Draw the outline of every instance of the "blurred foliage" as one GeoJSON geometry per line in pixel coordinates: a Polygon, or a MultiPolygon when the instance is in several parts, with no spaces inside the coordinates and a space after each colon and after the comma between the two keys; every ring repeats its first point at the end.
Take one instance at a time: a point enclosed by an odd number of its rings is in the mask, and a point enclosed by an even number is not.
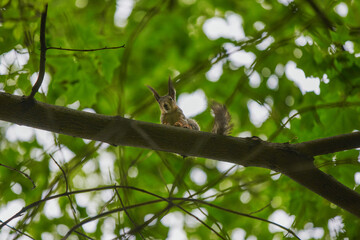
{"type": "MultiPolygon", "coordinates": [[[[48,90],[37,94],[37,99],[52,104],[75,107],[80,110],[90,108],[101,114],[120,115],[144,121],[159,122],[159,108],[145,85],[150,85],[165,95],[168,75],[175,80],[178,94],[203,90],[207,99],[213,99],[226,104],[232,116],[234,125],[233,136],[257,136],[276,142],[300,142],[359,130],[360,106],[360,29],[360,1],[304,0],[283,4],[273,0],[246,1],[194,0],[147,0],[127,1],[49,0],[46,33],[46,47],[81,49],[94,49],[125,45],[125,48],[96,51],[68,51],[52,49],[47,50],[46,71],[50,79],[48,90]],[[229,24],[229,16],[239,16],[246,38],[238,39],[225,36],[210,40],[203,31],[205,21],[217,16],[229,24]],[[319,79],[319,92],[302,92],[286,71],[291,61],[300,69],[296,74],[319,79]],[[268,110],[269,118],[257,127],[250,119],[249,101],[254,101],[268,110]],[[131,13],[120,28],[114,15],[118,8],[129,2],[135,3],[131,13]],[[243,50],[254,54],[255,58],[251,64],[238,66],[231,60],[232,56],[243,50]],[[222,75],[216,83],[207,80],[206,74],[217,61],[222,64],[222,75]],[[343,17],[336,13],[338,5],[347,7],[347,15],[343,17]],[[259,75],[260,80],[258,86],[251,84],[250,77],[252,73],[259,75]],[[279,80],[275,88],[269,88],[268,80],[275,77],[279,80]],[[225,49],[230,43],[237,51],[230,52],[225,49]],[[268,39],[273,39],[264,49],[261,45],[268,39]]],[[[239,167],[229,172],[224,172],[230,165],[206,159],[183,159],[178,155],[125,147],[115,147],[70,137],[36,132],[28,139],[10,137],[14,127],[1,121],[0,138],[0,163],[9,167],[0,166],[0,210],[8,209],[15,200],[25,206],[51,195],[106,186],[122,186],[116,189],[101,189],[59,197],[56,205],[38,204],[10,223],[18,232],[5,227],[1,231],[10,239],[17,239],[25,233],[36,239],[58,239],[74,226],[85,219],[110,211],[115,211],[92,221],[94,228],[80,227],[71,235],[74,239],[85,239],[84,235],[96,239],[109,239],[128,236],[128,230],[138,238],[164,239],[179,229],[184,229],[189,239],[230,239],[235,230],[243,229],[247,239],[292,238],[285,232],[270,232],[268,223],[242,216],[198,202],[188,200],[194,198],[235,211],[266,219],[278,209],[296,217],[291,229],[298,233],[305,229],[323,228],[323,239],[337,238],[360,239],[359,220],[284,176],[280,176],[264,169],[239,167]],[[343,224],[336,236],[330,234],[328,221],[340,215],[343,224]],[[191,174],[195,168],[207,176],[205,184],[197,184],[191,174]],[[33,190],[31,181],[11,167],[29,175],[36,185],[33,190]],[[169,203],[162,198],[187,198],[169,203]],[[181,223],[176,226],[171,225],[174,217],[181,223]],[[192,216],[193,212],[198,212],[200,221],[192,216]],[[119,211],[125,206],[130,207],[125,211],[119,211]]],[[[32,86],[30,80],[39,68],[39,48],[40,16],[46,1],[4,0],[0,2],[0,46],[1,62],[0,88],[5,92],[17,94],[29,94],[32,86]],[[18,58],[28,58],[23,65],[18,58]]],[[[332,155],[320,156],[316,159],[317,166],[354,190],[360,191],[354,177],[360,170],[358,149],[332,155]]],[[[213,120],[207,109],[195,117],[205,131],[209,130],[213,120]]]]}

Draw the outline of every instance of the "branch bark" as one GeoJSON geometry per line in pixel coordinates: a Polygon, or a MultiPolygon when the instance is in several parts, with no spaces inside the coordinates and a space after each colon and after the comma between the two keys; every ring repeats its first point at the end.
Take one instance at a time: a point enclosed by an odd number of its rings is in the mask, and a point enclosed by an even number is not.
{"type": "Polygon", "coordinates": [[[246,166],[251,166],[267,168],[284,174],[321,196],[360,218],[360,194],[343,185],[330,176],[317,169],[313,164],[313,156],[322,154],[360,147],[360,133],[356,132],[297,144],[273,143],[251,138],[239,138],[218,135],[210,133],[133,120],[128,119],[117,116],[108,116],[74,110],[30,100],[24,97],[16,96],[5,93],[0,93],[0,120],[67,135],[104,142],[114,145],[119,145],[137,147],[176,153],[188,156],[200,157],[229,162],[246,166]]]}

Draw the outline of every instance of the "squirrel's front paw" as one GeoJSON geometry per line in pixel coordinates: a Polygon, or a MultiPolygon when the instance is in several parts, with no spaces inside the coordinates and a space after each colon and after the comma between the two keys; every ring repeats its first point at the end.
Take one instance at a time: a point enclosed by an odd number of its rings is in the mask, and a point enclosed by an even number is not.
{"type": "Polygon", "coordinates": [[[182,127],[184,126],[180,123],[182,122],[177,121],[179,122],[175,122],[174,125],[174,126],[178,127],[182,127]]]}

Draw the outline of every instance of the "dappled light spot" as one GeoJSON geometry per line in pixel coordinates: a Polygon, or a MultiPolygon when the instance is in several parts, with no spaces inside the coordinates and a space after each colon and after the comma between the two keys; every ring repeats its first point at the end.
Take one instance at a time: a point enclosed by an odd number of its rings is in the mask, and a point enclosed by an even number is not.
{"type": "Polygon", "coordinates": [[[189,94],[190,93],[184,93],[180,94],[177,101],[179,106],[183,111],[186,117],[192,117],[197,115],[201,113],[206,110],[207,106],[207,101],[206,96],[203,90],[199,89],[194,92],[189,94]]]}
{"type": "Polygon", "coordinates": [[[97,169],[97,165],[95,164],[95,160],[93,159],[88,160],[82,167],[82,170],[86,173],[88,174],[92,173],[97,169]]]}
{"type": "MultiPolygon", "coordinates": [[[[268,36],[268,37],[264,39],[261,43],[257,44],[256,47],[258,50],[263,51],[267,49],[271,44],[275,42],[274,38],[272,36],[268,36]]],[[[265,35],[268,33],[263,33],[263,35],[265,35]]]]}
{"type": "Polygon", "coordinates": [[[227,13],[225,18],[215,17],[206,20],[204,24],[203,25],[203,30],[207,37],[211,40],[215,40],[219,38],[224,38],[233,40],[238,41],[246,37],[242,26],[243,21],[240,15],[233,13],[227,13]]]}
{"type": "Polygon", "coordinates": [[[54,199],[47,201],[46,202],[44,206],[44,213],[48,219],[52,219],[59,218],[64,215],[63,214],[60,208],[59,203],[59,199],[57,198],[58,199],[54,199]]]}
{"type": "Polygon", "coordinates": [[[215,200],[216,198],[216,196],[218,192],[216,189],[212,188],[208,190],[201,195],[202,199],[204,199],[206,201],[210,202],[215,200]]]}
{"type": "Polygon", "coordinates": [[[111,176],[114,176],[114,170],[113,168],[116,157],[114,153],[105,151],[101,151],[98,158],[99,160],[99,166],[101,173],[102,177],[107,185],[112,183],[111,176]]]}
{"type": "Polygon", "coordinates": [[[288,129],[290,129],[290,121],[288,121],[289,119],[289,117],[286,117],[281,120],[281,121],[284,127],[288,129]]]}
{"type": "Polygon", "coordinates": [[[265,24],[264,23],[260,21],[256,21],[253,25],[254,28],[258,31],[260,31],[264,29],[265,28],[265,24]]]}
{"type": "Polygon", "coordinates": [[[290,61],[286,64],[285,69],[285,71],[287,78],[294,82],[299,88],[303,95],[307,92],[313,92],[318,95],[320,94],[320,79],[317,77],[306,77],[304,72],[303,70],[296,67],[296,63],[292,61],[290,61]]]}
{"type": "Polygon", "coordinates": [[[337,216],[328,220],[328,227],[330,234],[331,237],[335,238],[335,237],[339,235],[337,234],[344,233],[344,227],[343,218],[341,216],[337,216]]]}
{"type": "Polygon", "coordinates": [[[251,199],[251,195],[248,191],[244,191],[240,196],[240,201],[244,204],[245,204],[249,203],[251,199]]]}
{"type": "Polygon", "coordinates": [[[343,48],[351,54],[355,53],[354,52],[354,43],[351,41],[346,41],[343,47],[345,47],[343,48]]]}
{"type": "Polygon", "coordinates": [[[111,189],[107,189],[109,190],[104,190],[100,192],[100,196],[103,202],[109,202],[114,196],[114,191],[111,189]]]}
{"type": "Polygon", "coordinates": [[[75,198],[77,205],[79,205],[81,207],[86,207],[90,201],[90,195],[91,197],[90,193],[80,193],[82,194],[77,194],[76,193],[75,198]]]}
{"type": "Polygon", "coordinates": [[[236,228],[232,231],[231,235],[231,239],[234,240],[244,240],[246,235],[246,231],[244,229],[240,228],[236,228]]]}
{"type": "Polygon", "coordinates": [[[22,193],[22,186],[18,183],[12,183],[11,186],[12,193],[13,192],[18,195],[22,193]]]}
{"type": "Polygon", "coordinates": [[[5,136],[7,140],[11,142],[22,141],[27,142],[33,139],[34,135],[34,129],[29,127],[17,125],[14,124],[7,128],[5,136]]]}
{"type": "Polygon", "coordinates": [[[97,225],[99,220],[97,219],[92,221],[91,221],[83,225],[82,226],[85,232],[90,233],[94,233],[96,231],[97,225]]]}
{"type": "Polygon", "coordinates": [[[253,136],[251,132],[249,131],[245,131],[240,133],[236,136],[243,138],[245,138],[253,136]]]}
{"type": "Polygon", "coordinates": [[[53,234],[52,234],[48,232],[43,232],[41,235],[41,239],[44,240],[54,240],[55,239],[53,234]]]}
{"type": "MultiPolygon", "coordinates": [[[[45,94],[46,96],[48,92],[48,88],[51,81],[51,75],[49,73],[45,72],[44,76],[43,81],[40,88],[39,87],[39,92],[45,94]]],[[[30,77],[31,84],[34,86],[38,78],[38,76],[39,72],[34,72],[30,77]]]]}
{"type": "Polygon", "coordinates": [[[131,178],[136,178],[138,175],[138,168],[134,166],[131,166],[128,170],[128,176],[131,178]]]}
{"type": "Polygon", "coordinates": [[[197,193],[193,190],[191,189],[187,191],[183,194],[184,199],[185,198],[189,198],[187,197],[192,196],[192,198],[197,199],[198,197],[199,196],[194,194],[197,193]]]}
{"type": "Polygon", "coordinates": [[[57,225],[56,230],[57,228],[57,233],[62,236],[65,236],[66,234],[69,230],[69,229],[66,225],[62,224],[58,224],[60,225],[57,225]]]}
{"type": "Polygon", "coordinates": [[[295,43],[297,46],[301,46],[301,47],[306,45],[307,44],[311,46],[313,43],[313,39],[309,36],[300,35],[299,37],[295,39],[295,43]]]}
{"type": "Polygon", "coordinates": [[[267,120],[269,116],[269,112],[267,108],[267,107],[263,106],[268,104],[261,105],[258,103],[252,100],[249,100],[247,106],[249,110],[250,117],[250,121],[255,125],[253,126],[259,127],[267,120]]]}
{"type": "Polygon", "coordinates": [[[276,75],[272,75],[268,78],[267,83],[267,87],[272,90],[277,90],[279,86],[278,83],[279,85],[279,80],[277,76],[276,75]]]}
{"type": "Polygon", "coordinates": [[[169,229],[167,239],[187,239],[186,234],[186,233],[183,228],[184,226],[184,214],[180,212],[176,211],[178,212],[173,212],[166,215],[161,219],[161,223],[165,226],[170,228],[169,229]]]}
{"type": "Polygon", "coordinates": [[[75,2],[75,6],[79,8],[85,8],[88,4],[88,0],[76,0],[75,2]]]}
{"type": "MultiPolygon", "coordinates": [[[[167,184],[166,186],[166,190],[169,191],[171,191],[172,187],[173,189],[173,184],[167,184]]],[[[179,193],[178,192],[178,187],[175,187],[173,190],[173,194],[179,193]]]]}
{"type": "Polygon", "coordinates": [[[190,172],[190,177],[191,179],[195,184],[200,185],[200,186],[205,184],[207,180],[207,176],[205,172],[201,169],[197,167],[193,167],[190,172]]]}
{"type": "Polygon", "coordinates": [[[191,228],[195,228],[201,225],[201,223],[198,219],[201,219],[199,220],[203,221],[207,221],[206,220],[208,213],[208,211],[204,208],[200,208],[199,210],[198,208],[191,211],[191,214],[198,218],[197,220],[196,218],[195,218],[192,216],[187,214],[186,216],[185,214],[185,224],[186,226],[191,228]]]}
{"type": "Polygon", "coordinates": [[[324,229],[319,227],[314,228],[314,224],[310,222],[308,223],[306,223],[303,230],[298,231],[298,235],[302,240],[315,239],[322,239],[324,235],[324,229]]]}
{"type": "MultiPolygon", "coordinates": [[[[148,221],[155,215],[153,214],[148,214],[144,216],[144,222],[148,221]]],[[[156,224],[158,219],[158,218],[155,217],[152,221],[147,224],[148,226],[152,226],[156,224]]]]}
{"type": "Polygon", "coordinates": [[[227,175],[231,175],[236,172],[236,171],[238,167],[238,165],[236,164],[220,161],[218,161],[216,165],[216,169],[217,168],[219,172],[223,173],[227,171],[228,171],[227,175]]]}
{"type": "Polygon", "coordinates": [[[68,104],[66,107],[77,110],[78,108],[79,110],[80,105],[80,101],[78,100],[73,103],[71,104],[68,104]]]}
{"type": "Polygon", "coordinates": [[[116,3],[116,10],[114,16],[114,22],[115,26],[122,28],[126,26],[127,24],[127,20],[130,15],[131,14],[134,7],[134,0],[117,0],[116,3]]]}
{"type": "Polygon", "coordinates": [[[253,88],[257,88],[259,87],[261,82],[261,78],[258,72],[254,71],[253,71],[251,75],[249,77],[249,85],[253,88]]]}
{"type": "MultiPolygon", "coordinates": [[[[269,216],[268,220],[274,222],[275,222],[285,227],[286,228],[290,228],[295,219],[295,216],[287,214],[284,210],[276,210],[269,216]]],[[[270,224],[269,223],[268,228],[271,233],[280,232],[285,232],[287,231],[283,229],[276,226],[272,224],[270,224]]]]}
{"type": "MultiPolygon", "coordinates": [[[[5,204],[2,204],[0,210],[0,219],[3,221],[11,217],[15,213],[21,210],[25,205],[25,201],[22,199],[17,199],[15,200],[9,201],[5,204]]],[[[14,225],[22,218],[16,218],[10,222],[12,223],[10,224],[14,224],[14,225]]],[[[0,232],[0,237],[1,235],[1,230],[0,232]]]]}
{"type": "Polygon", "coordinates": [[[232,53],[228,58],[229,60],[231,65],[235,70],[243,66],[247,67],[245,68],[250,68],[250,67],[253,63],[254,62],[256,57],[254,53],[250,52],[247,52],[243,50],[232,53]]]}
{"type": "Polygon", "coordinates": [[[8,52],[0,54],[0,75],[5,75],[21,70],[26,65],[29,60],[29,54],[27,49],[23,49],[22,46],[18,45],[17,47],[16,45],[16,49],[17,50],[13,49],[8,52]]]}
{"type": "Polygon", "coordinates": [[[45,149],[49,150],[50,148],[55,146],[55,140],[54,138],[58,135],[44,130],[36,129],[35,128],[35,133],[37,142],[45,148],[43,149],[45,149]]]}
{"type": "Polygon", "coordinates": [[[208,72],[206,72],[206,77],[209,81],[214,82],[218,81],[223,73],[223,67],[224,61],[220,61],[216,63],[212,65],[212,66],[208,72]]]}
{"type": "MultiPolygon", "coordinates": [[[[59,160],[66,162],[68,162],[76,156],[70,149],[64,146],[61,146],[60,150],[55,152],[53,155],[53,157],[59,164],[59,160]]],[[[59,167],[58,169],[60,170],[59,167]]]]}
{"type": "Polygon", "coordinates": [[[114,233],[116,225],[115,220],[114,218],[108,217],[109,218],[105,218],[103,223],[101,227],[102,232],[103,234],[102,239],[115,239],[116,237],[116,235],[114,233]]]}
{"type": "Polygon", "coordinates": [[[336,5],[334,9],[337,14],[342,17],[346,17],[348,13],[348,7],[346,3],[342,2],[340,3],[337,5],[336,5]]]}
{"type": "Polygon", "coordinates": [[[360,185],[360,172],[356,172],[354,175],[354,180],[357,185],[360,185]]]}

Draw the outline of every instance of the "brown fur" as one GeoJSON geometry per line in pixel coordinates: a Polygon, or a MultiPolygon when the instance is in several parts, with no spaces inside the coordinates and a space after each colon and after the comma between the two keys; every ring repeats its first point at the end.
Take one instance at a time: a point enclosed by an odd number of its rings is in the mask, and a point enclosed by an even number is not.
{"type": "Polygon", "coordinates": [[[160,120],[162,124],[170,125],[180,127],[187,128],[195,130],[200,130],[199,126],[195,120],[186,118],[181,109],[177,106],[176,101],[176,91],[174,87],[170,78],[169,77],[168,88],[168,94],[164,96],[159,95],[156,90],[149,86],[148,87],[153,93],[155,98],[159,105],[161,111],[161,115],[160,120]]]}

